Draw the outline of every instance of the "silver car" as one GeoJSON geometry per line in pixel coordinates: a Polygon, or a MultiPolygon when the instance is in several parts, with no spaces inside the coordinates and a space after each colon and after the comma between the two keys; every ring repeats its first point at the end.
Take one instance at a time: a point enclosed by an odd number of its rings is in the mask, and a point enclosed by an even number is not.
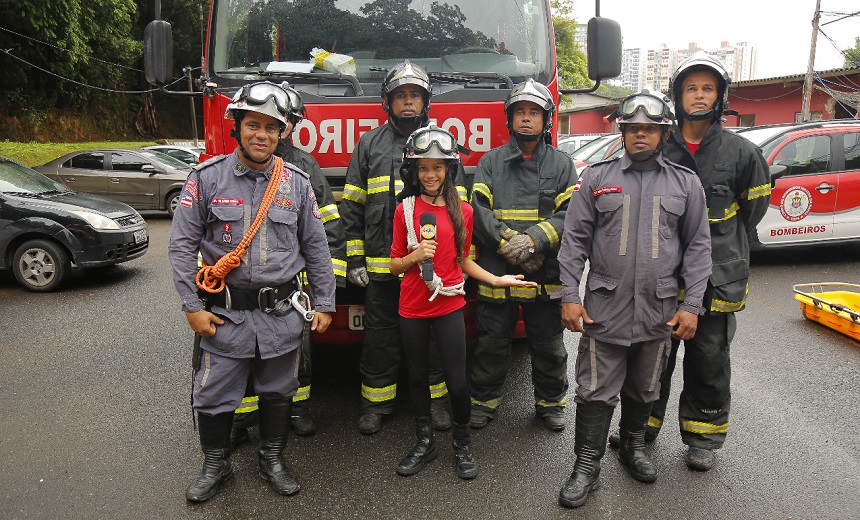
{"type": "Polygon", "coordinates": [[[77,191],[95,194],[123,202],[138,210],[166,210],[172,218],[178,202],[180,193],[192,166],[160,152],[149,150],[125,149],[88,149],[67,154],[36,168],[39,172],[77,191]]]}

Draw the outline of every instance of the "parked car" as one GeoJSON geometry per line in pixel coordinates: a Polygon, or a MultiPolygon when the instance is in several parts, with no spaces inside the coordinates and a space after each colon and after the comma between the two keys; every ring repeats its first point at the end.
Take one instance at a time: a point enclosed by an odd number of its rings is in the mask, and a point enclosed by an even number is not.
{"type": "Polygon", "coordinates": [[[771,168],[772,190],[769,208],[764,218],[751,233],[751,244],[754,249],[773,248],[787,246],[842,243],[860,241],[860,120],[840,120],[795,124],[768,125],[738,130],[738,134],[758,145],[771,168]]]}
{"type": "Polygon", "coordinates": [[[189,165],[197,165],[200,161],[200,155],[205,152],[205,147],[199,147],[187,145],[154,145],[142,148],[145,150],[154,150],[168,155],[189,165]]]}
{"type": "Polygon", "coordinates": [[[177,159],[153,150],[123,149],[89,149],[68,154],[35,168],[39,172],[78,191],[90,193],[114,199],[125,203],[138,210],[166,210],[172,217],[178,202],[180,193],[191,167],[177,159]]]}
{"type": "Polygon", "coordinates": [[[148,226],[142,217],[128,205],[91,194],[77,193],[37,172],[13,161],[0,157],[0,270],[12,269],[17,280],[25,289],[38,292],[53,291],[60,287],[72,268],[89,268],[112,265],[137,258],[146,253],[149,243],[148,226]]]}
{"type": "Polygon", "coordinates": [[[602,136],[584,145],[571,155],[578,172],[587,166],[602,160],[609,159],[619,156],[623,151],[622,141],[620,133],[613,133],[602,136]]]}
{"type": "Polygon", "coordinates": [[[570,155],[586,144],[605,134],[599,133],[592,133],[588,134],[574,134],[562,136],[559,136],[557,148],[562,151],[570,155]]]}

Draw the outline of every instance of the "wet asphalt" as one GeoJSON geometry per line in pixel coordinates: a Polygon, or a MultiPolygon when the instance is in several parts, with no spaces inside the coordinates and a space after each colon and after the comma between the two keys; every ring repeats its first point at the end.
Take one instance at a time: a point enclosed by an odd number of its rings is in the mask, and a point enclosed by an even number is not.
{"type": "MultiPolygon", "coordinates": [[[[828,248],[755,255],[748,306],[739,316],[733,351],[733,398],[729,437],[710,473],[692,472],[683,463],[684,448],[672,419],[649,451],[659,471],[656,484],[642,484],[629,477],[610,448],[603,460],[602,487],[589,495],[587,505],[572,511],[557,505],[558,491],[573,467],[574,405],[567,409],[568,428],[560,433],[548,432],[534,416],[528,356],[523,345],[516,345],[499,417],[472,436],[481,472],[475,481],[461,481],[454,472],[449,432],[436,433],[440,456],[415,477],[398,477],[393,470],[413,442],[413,421],[405,392],[380,433],[366,438],[355,429],[359,411],[358,345],[330,345],[315,351],[312,406],[319,433],[309,438],[291,437],[285,456],[302,481],[302,491],[294,497],[279,497],[257,476],[255,450],[247,444],[234,453],[235,476],[206,504],[188,504],[183,490],[199,470],[202,459],[189,405],[191,337],[173,289],[166,251],[170,220],[161,213],[145,213],[151,232],[151,250],[140,259],[108,269],[76,273],[62,292],[36,295],[18,288],[10,272],[0,272],[0,455],[0,518],[264,518],[425,519],[680,518],[799,519],[860,518],[860,344],[802,317],[792,292],[792,284],[831,281],[860,283],[860,248],[828,248]]],[[[571,381],[578,337],[566,333],[571,381]]],[[[669,418],[676,414],[681,371],[676,372],[669,418]]]]}

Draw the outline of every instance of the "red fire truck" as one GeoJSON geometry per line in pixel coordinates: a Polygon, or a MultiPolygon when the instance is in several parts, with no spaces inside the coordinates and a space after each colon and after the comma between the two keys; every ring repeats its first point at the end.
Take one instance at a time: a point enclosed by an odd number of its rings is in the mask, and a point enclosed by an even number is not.
{"type": "MultiPolygon", "coordinates": [[[[362,134],[384,123],[388,117],[381,107],[381,83],[390,67],[407,59],[423,67],[433,80],[430,120],[453,133],[472,154],[462,156],[468,183],[482,154],[508,141],[503,104],[513,85],[531,78],[546,85],[554,95],[560,94],[550,0],[211,0],[198,92],[185,94],[203,95],[206,154],[211,155],[230,153],[237,144],[229,134],[234,121],[224,119],[225,108],[236,91],[244,84],[260,80],[287,81],[302,94],[308,117],[294,130],[293,143],[315,156],[337,196],[342,189],[351,153],[362,134]],[[319,67],[310,52],[334,53],[342,66],[319,67]]],[[[588,24],[588,75],[598,83],[586,92],[597,88],[601,78],[618,76],[620,69],[620,29],[614,21],[599,17],[599,4],[596,0],[596,15],[588,24]]],[[[156,0],[156,19],[147,28],[145,36],[145,63],[147,80],[162,86],[173,80],[171,24],[160,19],[160,0],[156,0]]],[[[330,331],[314,340],[325,343],[361,342],[362,294],[351,287],[337,294],[338,309],[330,331]]]]}

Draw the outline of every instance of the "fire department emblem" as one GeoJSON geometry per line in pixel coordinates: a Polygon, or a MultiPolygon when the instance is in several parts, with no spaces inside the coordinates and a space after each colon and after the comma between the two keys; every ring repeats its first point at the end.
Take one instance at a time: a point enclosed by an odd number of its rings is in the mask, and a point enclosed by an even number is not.
{"type": "Polygon", "coordinates": [[[811,209],[812,203],[812,197],[810,192],[805,188],[801,186],[793,186],[787,190],[783,195],[780,204],[780,212],[784,219],[791,222],[796,222],[801,220],[807,216],[811,209]]]}

